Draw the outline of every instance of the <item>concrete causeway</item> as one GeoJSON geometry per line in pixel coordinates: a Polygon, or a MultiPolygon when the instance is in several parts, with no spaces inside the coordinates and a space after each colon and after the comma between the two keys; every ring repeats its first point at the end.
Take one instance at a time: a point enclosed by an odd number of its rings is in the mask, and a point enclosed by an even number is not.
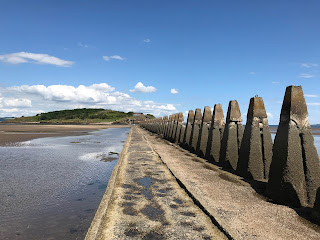
{"type": "MultiPolygon", "coordinates": [[[[114,170],[106,191],[98,210],[86,237],[87,240],[96,239],[148,239],[152,240],[161,239],[227,239],[227,237],[213,224],[211,220],[193,201],[179,184],[163,162],[159,157],[158,153],[154,151],[154,147],[145,136],[149,137],[145,130],[135,126],[132,128],[120,157],[118,164],[114,170]]],[[[161,145],[168,146],[164,141],[161,145]]]]}
{"type": "Polygon", "coordinates": [[[97,239],[248,239],[320,239],[320,227],[311,223],[298,215],[295,210],[286,206],[271,203],[270,201],[257,193],[251,186],[240,177],[222,170],[218,167],[170,142],[163,139],[159,136],[137,126],[133,126],[120,157],[119,162],[113,173],[106,192],[87,235],[86,240],[97,239]]]}

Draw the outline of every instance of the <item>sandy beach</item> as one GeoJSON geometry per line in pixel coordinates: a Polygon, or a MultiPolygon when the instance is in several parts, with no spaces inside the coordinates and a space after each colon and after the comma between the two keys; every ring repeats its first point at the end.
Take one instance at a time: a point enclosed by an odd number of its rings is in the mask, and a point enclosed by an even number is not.
{"type": "Polygon", "coordinates": [[[115,128],[130,127],[127,125],[119,125],[103,124],[81,125],[50,125],[28,124],[0,124],[0,146],[6,146],[11,145],[18,142],[27,141],[33,139],[46,137],[61,136],[65,136],[80,135],[85,134],[91,131],[102,129],[111,128],[115,128]]]}

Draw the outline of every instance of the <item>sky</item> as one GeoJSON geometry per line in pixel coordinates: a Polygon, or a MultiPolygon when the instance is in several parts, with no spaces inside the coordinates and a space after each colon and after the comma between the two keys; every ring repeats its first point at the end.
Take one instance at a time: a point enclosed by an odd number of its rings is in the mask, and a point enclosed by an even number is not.
{"type": "Polygon", "coordinates": [[[43,112],[88,107],[149,113],[158,117],[180,112],[186,115],[187,111],[220,103],[223,107],[225,116],[229,100],[237,100],[245,123],[250,98],[257,95],[263,98],[268,116],[269,124],[278,124],[281,108],[286,86],[293,85],[301,85],[305,95],[311,124],[320,123],[320,85],[318,84],[320,73],[320,1],[316,0],[271,0],[267,1],[241,0],[116,0],[112,1],[92,0],[0,0],[0,117],[29,116],[43,112]]]}

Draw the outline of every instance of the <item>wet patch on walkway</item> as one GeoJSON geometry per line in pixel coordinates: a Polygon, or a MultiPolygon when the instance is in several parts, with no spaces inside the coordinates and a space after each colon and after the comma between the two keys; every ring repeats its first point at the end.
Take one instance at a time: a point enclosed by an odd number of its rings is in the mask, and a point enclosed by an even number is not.
{"type": "Polygon", "coordinates": [[[137,129],[133,127],[130,141],[124,158],[119,170],[117,178],[117,183],[113,195],[111,207],[108,208],[104,225],[99,237],[111,239],[182,239],[225,239],[224,235],[213,225],[211,221],[193,202],[185,192],[178,184],[175,179],[150,146],[137,129]]]}

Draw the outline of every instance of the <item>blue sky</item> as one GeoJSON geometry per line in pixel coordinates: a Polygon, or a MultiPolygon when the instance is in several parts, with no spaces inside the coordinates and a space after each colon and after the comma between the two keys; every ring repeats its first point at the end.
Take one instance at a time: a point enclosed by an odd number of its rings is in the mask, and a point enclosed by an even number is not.
{"type": "Polygon", "coordinates": [[[226,113],[229,100],[238,100],[244,121],[250,98],[256,95],[263,97],[270,124],[277,124],[286,85],[302,85],[308,107],[310,123],[320,123],[320,87],[318,83],[320,66],[320,2],[315,0],[256,1],[250,0],[212,1],[166,1],[137,0],[117,1],[77,0],[61,1],[31,0],[27,1],[1,0],[0,5],[0,117],[7,116],[33,115],[39,112],[78,107],[99,107],[127,111],[142,111],[160,116],[188,110],[221,103],[226,113]]]}

